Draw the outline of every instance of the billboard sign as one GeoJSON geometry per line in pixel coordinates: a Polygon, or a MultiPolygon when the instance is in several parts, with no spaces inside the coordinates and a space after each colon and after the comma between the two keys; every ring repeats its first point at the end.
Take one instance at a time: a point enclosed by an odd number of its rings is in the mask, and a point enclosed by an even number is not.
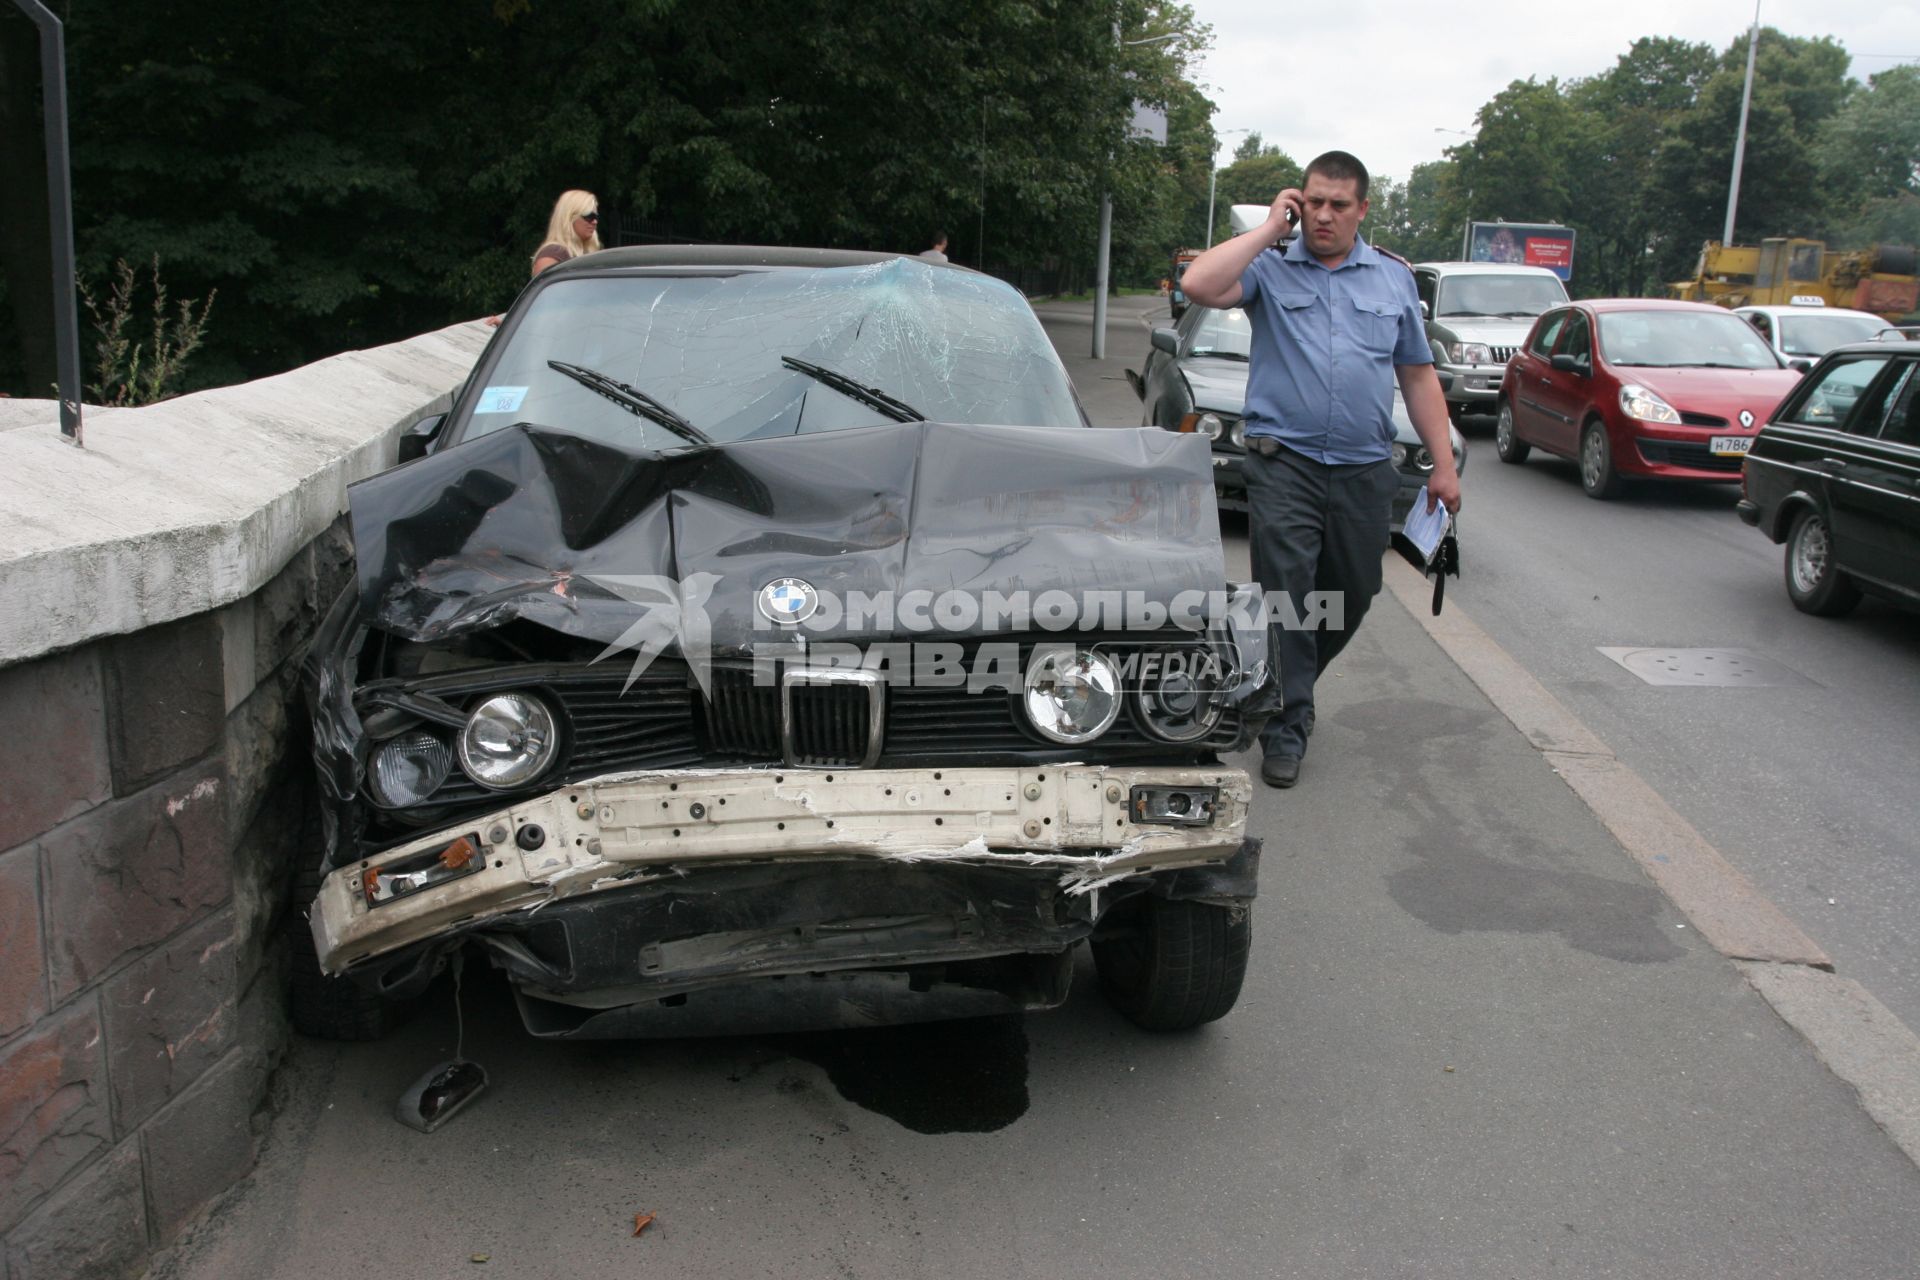
{"type": "Polygon", "coordinates": [[[1467,261],[1505,263],[1543,267],[1553,271],[1563,282],[1571,280],[1575,240],[1574,229],[1558,225],[1497,222],[1469,222],[1463,241],[1462,258],[1467,261]]]}

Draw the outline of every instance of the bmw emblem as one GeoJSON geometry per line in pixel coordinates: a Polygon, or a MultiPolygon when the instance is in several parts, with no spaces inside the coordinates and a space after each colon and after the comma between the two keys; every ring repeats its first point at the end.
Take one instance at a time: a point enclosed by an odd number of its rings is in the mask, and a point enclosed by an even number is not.
{"type": "Polygon", "coordinates": [[[757,606],[762,616],[777,624],[799,624],[812,617],[818,606],[818,596],[814,587],[803,580],[790,577],[777,579],[765,585],[758,593],[757,606]]]}
{"type": "Polygon", "coordinates": [[[1752,427],[1754,420],[1754,415],[1748,410],[1742,410],[1739,414],[1739,421],[1742,427],[1752,427]]]}

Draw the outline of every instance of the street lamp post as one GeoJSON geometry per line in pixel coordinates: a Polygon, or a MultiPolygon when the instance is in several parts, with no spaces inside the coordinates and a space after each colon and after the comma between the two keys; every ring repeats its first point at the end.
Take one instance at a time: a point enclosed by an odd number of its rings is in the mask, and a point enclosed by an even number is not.
{"type": "Polygon", "coordinates": [[[1754,78],[1760,4],[1757,0],[1754,21],[1750,28],[1745,83],[1722,240],[1723,246],[1732,244],[1744,155],[1745,136],[1754,78]]]}
{"type": "MultiPolygon", "coordinates": [[[[1098,246],[1091,355],[1096,359],[1105,359],[1105,334],[1107,310],[1107,292],[1109,275],[1112,207],[1110,191],[1103,191],[1100,207],[1098,246]]],[[[1128,47],[1159,43],[1182,38],[1185,32],[1174,32],[1132,41],[1120,40],[1117,23],[1114,28],[1115,44],[1121,47],[1128,47]]]]}
{"type": "MultiPolygon", "coordinates": [[[[1210,175],[1208,209],[1204,248],[1211,248],[1214,225],[1215,193],[1217,182],[1217,157],[1210,152],[1210,175]]],[[[1219,146],[1217,140],[1233,134],[1244,134],[1252,131],[1247,128],[1236,128],[1217,133],[1215,147],[1219,146]]]]}

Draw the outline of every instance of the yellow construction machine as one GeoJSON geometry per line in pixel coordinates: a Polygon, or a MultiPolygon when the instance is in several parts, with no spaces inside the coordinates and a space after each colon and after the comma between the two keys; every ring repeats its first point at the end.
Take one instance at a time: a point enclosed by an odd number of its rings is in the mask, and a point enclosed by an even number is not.
{"type": "Polygon", "coordinates": [[[1920,276],[1916,276],[1916,250],[1913,246],[1877,245],[1859,251],[1835,252],[1816,239],[1768,238],[1756,246],[1728,246],[1711,240],[1704,245],[1694,278],[1669,285],[1670,296],[1684,300],[1706,301],[1728,306],[1811,304],[1816,297],[1821,304],[1876,313],[1890,320],[1901,320],[1920,310],[1920,276]]]}

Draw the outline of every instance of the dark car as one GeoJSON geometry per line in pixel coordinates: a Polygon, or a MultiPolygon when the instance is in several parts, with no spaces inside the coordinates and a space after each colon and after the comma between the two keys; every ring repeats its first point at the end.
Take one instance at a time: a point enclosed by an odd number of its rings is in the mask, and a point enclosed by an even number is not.
{"type": "MultiPolygon", "coordinates": [[[[1245,310],[1191,306],[1174,328],[1157,328],[1151,332],[1149,352],[1141,372],[1127,371],[1129,383],[1144,402],[1142,425],[1206,437],[1211,446],[1214,478],[1220,506],[1232,510],[1246,511],[1244,411],[1251,329],[1245,310]]],[[[1393,501],[1392,528],[1399,529],[1413,501],[1432,473],[1433,460],[1415,430],[1396,386],[1393,393],[1393,460],[1400,473],[1400,488],[1393,501]]],[[[1467,446],[1457,430],[1449,428],[1456,469],[1464,470],[1467,446]]]]}
{"type": "Polygon", "coordinates": [[[1785,581],[1790,600],[1803,611],[1821,615],[1843,615],[1856,605],[1863,591],[1912,606],[1920,601],[1920,340],[1856,344],[1829,352],[1771,417],[1746,456],[1739,516],[1785,546],[1785,581]]]}
{"type": "Polygon", "coordinates": [[[1497,404],[1496,450],[1503,463],[1523,464],[1533,447],[1578,460],[1581,483],[1589,497],[1614,497],[1627,477],[1731,483],[1739,478],[1742,459],[1765,418],[1800,378],[1743,319],[1710,304],[1638,299],[1585,300],[1543,313],[1509,363],[1497,404]]]}
{"type": "Polygon", "coordinates": [[[1228,1012],[1246,969],[1259,848],[1245,837],[1249,776],[1220,758],[1252,741],[1274,695],[1258,588],[1228,585],[1204,444],[1150,430],[1091,433],[1063,367],[1021,294],[988,276],[912,258],[804,250],[687,247],[597,252],[543,272],[516,301],[447,414],[407,434],[402,464],[350,491],[358,578],[325,620],[307,665],[326,845],[307,879],[312,947],[297,975],[296,1024],[326,1036],[368,1034],[458,953],[478,954],[507,975],[527,1028],[540,1037],[654,1036],[898,1022],[1050,1007],[1066,998],[1076,945],[1090,941],[1104,988],[1124,1013],[1153,1030],[1192,1026],[1228,1012]]]}

